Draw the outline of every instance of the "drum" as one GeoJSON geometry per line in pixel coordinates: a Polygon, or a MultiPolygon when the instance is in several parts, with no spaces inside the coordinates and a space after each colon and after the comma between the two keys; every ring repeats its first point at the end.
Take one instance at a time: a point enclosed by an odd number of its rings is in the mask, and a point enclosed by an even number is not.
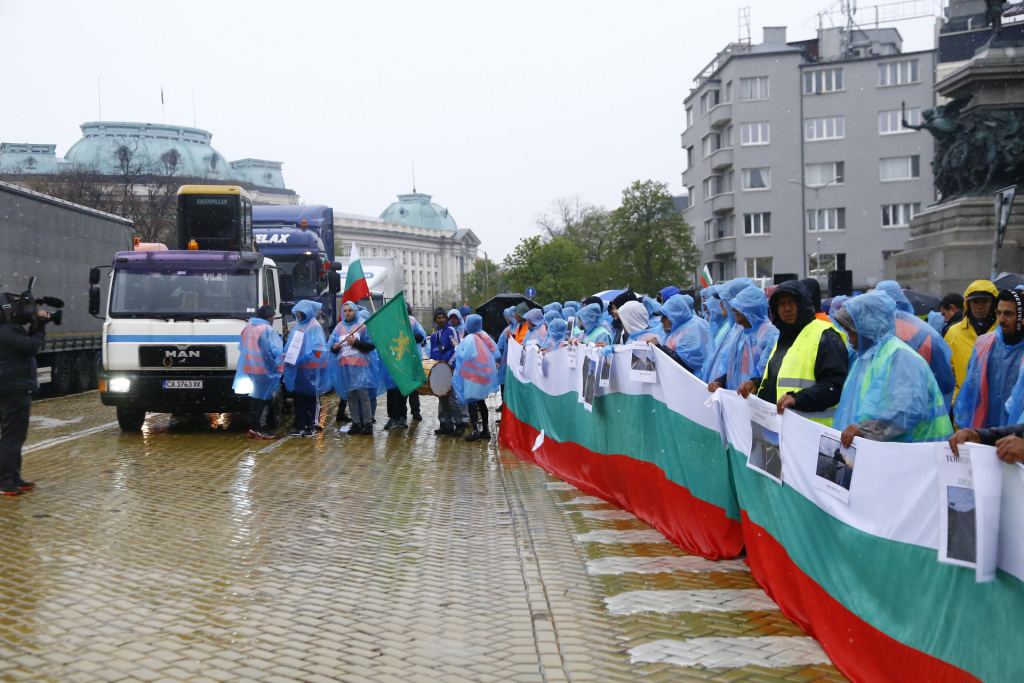
{"type": "Polygon", "coordinates": [[[452,369],[446,362],[431,360],[423,360],[422,362],[425,375],[426,375],[426,382],[416,391],[422,395],[432,395],[438,397],[444,397],[451,391],[452,381],[452,369]]]}

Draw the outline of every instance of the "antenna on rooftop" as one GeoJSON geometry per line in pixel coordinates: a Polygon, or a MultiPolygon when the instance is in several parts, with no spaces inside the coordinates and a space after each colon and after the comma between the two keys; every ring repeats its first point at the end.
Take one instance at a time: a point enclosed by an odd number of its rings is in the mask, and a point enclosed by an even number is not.
{"type": "Polygon", "coordinates": [[[100,83],[100,79],[101,78],[97,77],[97,90],[98,102],[99,116],[99,120],[102,121],[102,105],[100,83]]]}
{"type": "Polygon", "coordinates": [[[412,173],[413,188],[412,190],[414,195],[416,192],[415,171],[415,162],[413,158],[412,163],[412,173]]]}
{"type": "Polygon", "coordinates": [[[751,42],[750,13],[750,6],[740,7],[738,11],[739,29],[739,34],[738,41],[740,45],[750,46],[751,42]]]}

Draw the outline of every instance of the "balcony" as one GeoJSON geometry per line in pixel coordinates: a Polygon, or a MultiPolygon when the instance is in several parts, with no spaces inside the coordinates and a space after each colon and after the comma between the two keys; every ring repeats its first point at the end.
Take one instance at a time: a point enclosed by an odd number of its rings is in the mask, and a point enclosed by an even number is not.
{"type": "Polygon", "coordinates": [[[734,254],[736,249],[736,238],[732,236],[717,239],[711,242],[712,252],[716,257],[721,256],[734,254]]]}
{"type": "Polygon", "coordinates": [[[717,195],[710,199],[712,212],[718,214],[731,212],[734,208],[734,194],[730,192],[717,195]]]}
{"type": "Polygon", "coordinates": [[[712,153],[709,158],[712,166],[712,170],[719,171],[732,166],[733,162],[733,147],[722,147],[712,153]]]}
{"type": "Polygon", "coordinates": [[[712,127],[721,127],[732,121],[731,103],[725,102],[717,105],[708,112],[708,119],[712,127]]]}

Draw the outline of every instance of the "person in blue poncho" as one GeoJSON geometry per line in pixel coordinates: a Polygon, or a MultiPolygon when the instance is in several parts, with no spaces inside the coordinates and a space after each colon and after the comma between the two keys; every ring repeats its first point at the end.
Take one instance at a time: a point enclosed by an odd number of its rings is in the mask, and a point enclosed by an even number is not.
{"type": "Polygon", "coordinates": [[[557,319],[562,319],[561,311],[551,310],[545,313],[544,313],[543,317],[545,325],[550,325],[551,322],[557,319]]]}
{"type": "MultiPolygon", "coordinates": [[[[413,420],[421,420],[419,394],[415,391],[407,396],[403,396],[385,365],[381,362],[380,371],[387,392],[386,396],[388,420],[384,426],[385,431],[394,427],[408,428],[407,418],[410,407],[413,420]]],[[[411,305],[407,304],[407,312],[414,338],[418,348],[426,339],[425,331],[413,315],[411,305]]]]}
{"type": "Polygon", "coordinates": [[[712,352],[716,345],[720,340],[719,332],[725,326],[728,321],[726,314],[724,313],[720,304],[720,300],[715,296],[719,289],[720,285],[712,285],[702,291],[702,304],[701,309],[703,318],[708,322],[710,331],[712,336],[712,352]]]}
{"type": "Polygon", "coordinates": [[[518,327],[515,317],[515,307],[509,307],[504,310],[503,314],[505,319],[508,324],[498,337],[497,346],[499,354],[499,362],[497,370],[499,385],[501,393],[502,403],[504,406],[505,382],[507,367],[509,341],[514,338],[518,327]]]}
{"type": "Polygon", "coordinates": [[[659,304],[665,304],[672,296],[681,294],[680,288],[673,286],[669,286],[660,290],[656,298],[659,304]]]}
{"type": "Polygon", "coordinates": [[[465,321],[467,336],[458,344],[455,353],[455,364],[452,382],[453,391],[460,405],[468,406],[469,420],[473,430],[466,438],[466,442],[490,438],[488,422],[488,410],[484,399],[499,388],[495,361],[498,355],[497,347],[488,335],[482,331],[482,317],[476,314],[470,314],[465,321]]]}
{"type": "Polygon", "coordinates": [[[833,427],[842,432],[841,440],[843,447],[850,447],[855,436],[878,441],[909,442],[926,442],[947,440],[953,432],[940,390],[933,374],[924,359],[895,335],[895,302],[883,292],[873,292],[850,298],[834,314],[858,355],[849,371],[833,420],[833,427]]]}
{"type": "MultiPolygon", "coordinates": [[[[664,331],[659,329],[657,330],[650,328],[647,309],[641,302],[630,301],[623,304],[617,311],[626,336],[619,344],[631,344],[635,342],[644,342],[655,345],[659,345],[663,342],[664,331]]],[[[612,352],[612,348],[607,348],[603,351],[607,354],[612,352]]]]}
{"type": "Polygon", "coordinates": [[[603,313],[601,305],[597,303],[591,303],[580,309],[577,318],[581,331],[581,335],[573,340],[578,343],[586,344],[593,343],[598,346],[606,346],[612,344],[612,332],[602,321],[603,313]]]}
{"type": "Polygon", "coordinates": [[[745,277],[735,279],[717,286],[712,299],[712,311],[717,307],[724,319],[715,336],[712,356],[706,360],[702,373],[702,378],[707,382],[712,382],[718,377],[726,373],[728,369],[727,365],[728,355],[733,346],[734,337],[742,328],[736,323],[731,305],[732,299],[741,291],[749,286],[753,286],[753,281],[745,277]]]}
{"type": "Polygon", "coordinates": [[[542,353],[556,350],[566,345],[568,332],[566,320],[562,319],[557,319],[549,323],[547,333],[544,339],[539,345],[542,353]]]}
{"type": "Polygon", "coordinates": [[[458,338],[456,343],[462,339],[465,335],[464,320],[464,315],[457,309],[452,309],[448,311],[449,323],[457,334],[458,338]]]}
{"type": "Polygon", "coordinates": [[[327,366],[327,348],[324,332],[317,319],[323,304],[303,299],[294,305],[293,312],[296,321],[284,346],[285,356],[283,377],[285,386],[293,396],[295,415],[292,436],[312,437],[319,431],[320,409],[319,397],[330,388],[327,366]],[[298,346],[298,354],[293,363],[288,361],[288,353],[294,343],[298,346]]]}
{"type": "Polygon", "coordinates": [[[353,302],[345,302],[342,307],[342,319],[336,326],[327,344],[334,357],[331,369],[332,384],[339,396],[345,396],[350,407],[352,422],[348,432],[351,436],[373,434],[373,413],[371,401],[371,391],[375,396],[380,382],[378,357],[375,348],[358,310],[353,302]]]}
{"type": "Polygon", "coordinates": [[[692,297],[688,295],[674,294],[668,298],[662,306],[662,320],[663,328],[667,336],[660,348],[668,355],[693,374],[699,374],[705,359],[712,353],[712,340],[708,322],[694,314],[692,297]]]}
{"type": "Polygon", "coordinates": [[[768,315],[768,301],[764,291],[751,284],[737,293],[730,301],[731,311],[738,330],[730,335],[731,345],[724,357],[725,372],[716,377],[708,386],[710,392],[722,387],[733,390],[738,389],[743,382],[755,377],[762,377],[770,354],[779,336],[779,329],[772,324],[768,315]]]}
{"type": "MultiPolygon", "coordinates": [[[[452,319],[461,323],[461,318],[456,311],[451,311],[446,315],[442,308],[435,309],[434,322],[435,330],[431,336],[431,344],[430,359],[447,363],[454,367],[454,357],[456,348],[462,339],[452,324],[452,319]]],[[[464,432],[463,421],[468,422],[468,410],[463,415],[463,407],[459,405],[455,392],[451,390],[448,394],[438,399],[438,410],[439,428],[434,431],[435,435],[452,435],[461,436],[464,432]]]]}
{"type": "Polygon", "coordinates": [[[283,349],[281,337],[273,327],[275,312],[273,307],[266,305],[261,307],[242,331],[239,346],[240,355],[233,386],[235,393],[247,393],[250,397],[249,427],[248,437],[271,440],[279,438],[269,431],[268,422],[274,398],[280,388],[283,371],[283,349]]]}
{"type": "Polygon", "coordinates": [[[913,314],[913,307],[896,281],[888,280],[879,283],[875,290],[883,292],[892,298],[896,304],[895,321],[896,336],[920,354],[928,363],[944,396],[948,408],[952,405],[953,393],[956,386],[956,380],[952,366],[952,351],[939,332],[913,314]]]}
{"type": "Polygon", "coordinates": [[[1013,390],[1020,375],[1020,368],[1024,358],[1024,328],[1021,323],[1024,312],[1021,301],[1021,293],[1013,290],[1001,290],[997,299],[997,326],[995,331],[979,336],[969,359],[965,378],[953,406],[954,418],[957,426],[974,430],[1008,425],[1016,421],[1019,414],[1019,401],[1013,402],[1013,390]]]}
{"type": "Polygon", "coordinates": [[[522,344],[524,347],[532,343],[539,345],[546,335],[547,327],[544,321],[544,315],[541,309],[532,309],[524,316],[524,322],[528,327],[528,331],[523,339],[522,344]]]}

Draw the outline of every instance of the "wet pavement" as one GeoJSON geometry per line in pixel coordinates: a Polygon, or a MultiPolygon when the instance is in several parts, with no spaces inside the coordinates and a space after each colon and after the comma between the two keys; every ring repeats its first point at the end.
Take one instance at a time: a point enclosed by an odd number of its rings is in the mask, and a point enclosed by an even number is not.
{"type": "MultiPolygon", "coordinates": [[[[760,592],[743,561],[711,562],[688,555],[631,515],[562,482],[491,444],[434,436],[436,400],[424,399],[424,420],[405,430],[381,431],[383,400],[374,437],[339,435],[332,420],[322,436],[266,442],[247,439],[241,418],[150,416],[141,434],[121,434],[111,410],[93,393],[35,403],[23,474],[40,485],[35,491],[0,501],[6,548],[0,556],[0,680],[83,681],[844,681],[821,650],[760,592]]],[[[332,419],[337,401],[328,398],[324,412],[332,419]]]]}

